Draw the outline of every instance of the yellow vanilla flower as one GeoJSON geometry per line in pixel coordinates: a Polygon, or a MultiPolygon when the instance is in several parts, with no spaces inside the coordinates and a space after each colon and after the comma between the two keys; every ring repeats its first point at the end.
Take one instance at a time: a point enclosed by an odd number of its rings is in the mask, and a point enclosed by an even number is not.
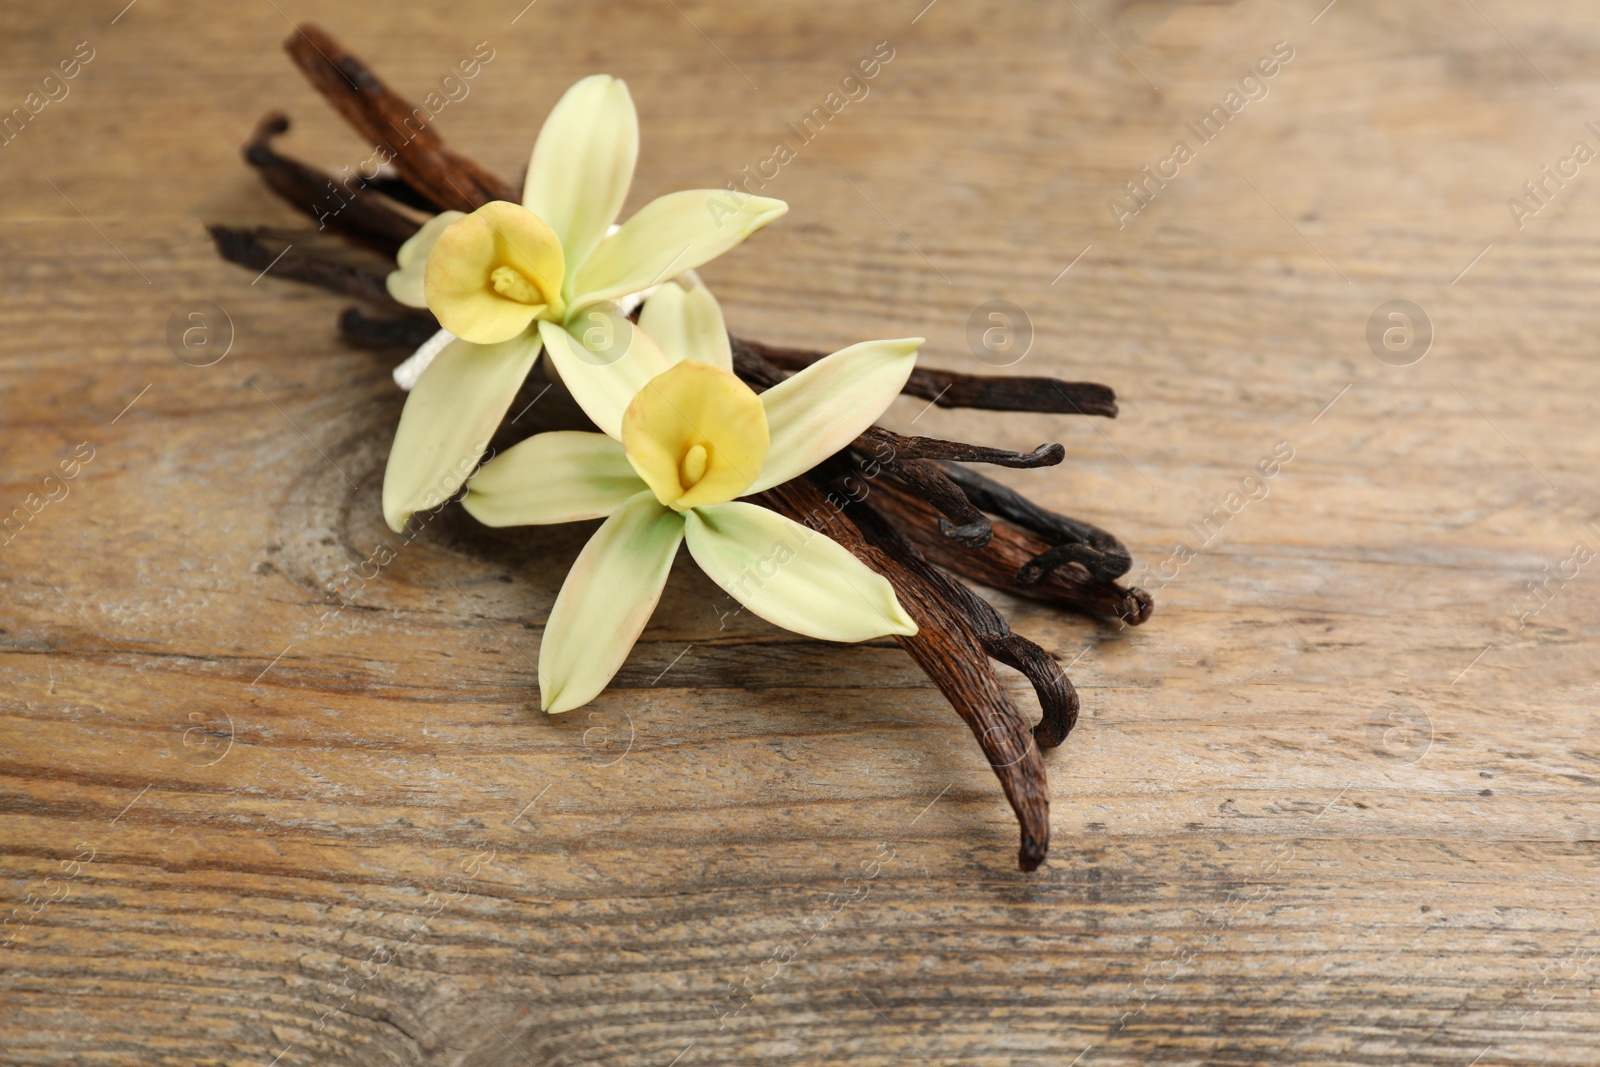
{"type": "Polygon", "coordinates": [[[438,505],[458,489],[476,464],[541,350],[547,348],[569,388],[586,378],[632,374],[634,328],[615,303],[718,256],[788,209],[782,201],[714,190],[687,190],[655,199],[610,233],[630,186],[638,149],[638,119],[625,83],[604,74],[583,79],[566,92],[547,118],[533,149],[521,204],[493,202],[469,214],[448,211],[431,220],[401,248],[387,285],[392,296],[413,307],[428,306],[446,332],[423,348],[432,356],[408,397],[390,455],[383,486],[383,508],[387,523],[398,532],[413,512],[438,505]]]}
{"type": "Polygon", "coordinates": [[[759,395],[733,374],[729,340],[718,305],[707,289],[667,284],[645,301],[628,361],[573,381],[573,396],[604,433],[549,432],[527,439],[484,465],[469,481],[464,507],[487,526],[546,524],[606,517],[569,572],[546,625],[538,659],[541,704],[551,714],[579,708],[601,692],[620,668],[655,608],[681,541],[704,571],[750,611],[786,629],[825,640],[851,641],[918,632],[887,581],[830,538],[765,508],[739,499],[796,477],[846,446],[881,415],[909,378],[921,338],[867,342],[838,351],[759,395]]]}

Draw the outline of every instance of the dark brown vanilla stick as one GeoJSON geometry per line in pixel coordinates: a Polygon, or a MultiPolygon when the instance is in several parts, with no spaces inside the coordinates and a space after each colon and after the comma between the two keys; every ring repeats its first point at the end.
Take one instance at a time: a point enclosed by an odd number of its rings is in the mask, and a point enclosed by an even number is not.
{"type": "MultiPolygon", "coordinates": [[[[903,393],[930,400],[939,407],[1095,415],[1115,417],[1117,413],[1114,390],[1098,383],[1064,382],[1052,378],[981,376],[919,367],[913,371],[903,393]]],[[[748,350],[791,374],[823,358],[826,353],[780,347],[745,341],[748,350]]]]}
{"type": "Polygon", "coordinates": [[[281,232],[265,227],[243,229],[213,224],[207,227],[221,258],[261,272],[270,266],[272,276],[301,282],[366,301],[389,312],[427,325],[427,337],[438,331],[437,321],[424,309],[414,309],[395,301],[388,293],[384,275],[355,265],[296,249],[306,247],[316,240],[316,233],[296,231],[281,232]]]}
{"type": "Polygon", "coordinates": [[[244,147],[245,160],[257,169],[270,188],[291,205],[319,222],[319,229],[330,224],[370,248],[392,256],[419,227],[418,223],[390,206],[384,197],[378,195],[358,176],[354,183],[335,184],[331,175],[277,152],[271,141],[289,129],[289,118],[278,111],[265,115],[244,147]]]}
{"type": "Polygon", "coordinates": [[[437,209],[429,199],[411,186],[392,169],[371,179],[363,179],[369,187],[398,203],[430,215],[436,213],[437,209]]]}
{"type": "Polygon", "coordinates": [[[1022,583],[1017,574],[1025,565],[1053,547],[1033,533],[994,521],[992,541],[980,549],[969,549],[950,541],[937,531],[938,510],[915,493],[885,478],[874,483],[865,503],[914,543],[931,561],[969,579],[1009,593],[1102,618],[1116,618],[1129,625],[1138,625],[1149,619],[1154,603],[1146,591],[1121,587],[1113,581],[1097,578],[1079,565],[1053,568],[1034,583],[1022,583]]]}
{"type": "Polygon", "coordinates": [[[921,576],[949,604],[955,607],[974,631],[989,656],[1015,668],[1028,677],[1042,706],[1042,720],[1031,731],[1041,750],[1061,745],[1077,720],[1080,699],[1063,669],[1048,652],[1029,640],[1013,633],[1001,613],[972,591],[929,563],[922,554],[877,512],[867,505],[859,503],[847,507],[847,514],[869,541],[921,576]]]}
{"type": "Polygon", "coordinates": [[[902,435],[881,427],[874,426],[865,431],[858,440],[857,447],[866,448],[868,443],[880,445],[874,455],[886,449],[899,459],[932,459],[982,463],[1012,468],[1031,469],[1059,464],[1065,456],[1065,448],[1059,443],[1043,444],[1029,454],[939,439],[902,435]]]}
{"type": "Polygon", "coordinates": [[[1092,525],[1044,509],[1013,490],[971,469],[954,464],[943,464],[944,468],[977,507],[1002,517],[1053,542],[1053,547],[1041,553],[1018,570],[1018,580],[1026,586],[1035,583],[1056,567],[1073,562],[1079,563],[1096,577],[1110,581],[1127,573],[1131,566],[1131,558],[1125,546],[1111,534],[1092,525]]]}
{"type": "Polygon", "coordinates": [[[382,276],[354,266],[294,250],[295,241],[289,240],[266,228],[246,230],[211,224],[208,230],[221,257],[257,271],[270,271],[274,276],[306,283],[376,304],[396,313],[416,315],[416,311],[398,303],[388,293],[382,276]]]}
{"type": "Polygon", "coordinates": [[[469,160],[450,151],[429,124],[429,111],[415,107],[392,92],[368,67],[317,26],[302,23],[283,45],[311,82],[362,136],[369,140],[379,163],[390,162],[411,187],[426,197],[436,210],[470,211],[494,200],[520,202],[520,197],[507,184],[469,160]]]}
{"type": "Polygon", "coordinates": [[[991,521],[973,505],[958,485],[950,479],[938,464],[928,460],[894,457],[881,462],[882,469],[893,479],[901,482],[915,491],[941,512],[938,527],[942,535],[968,548],[980,548],[989,542],[993,534],[991,521]]]}
{"type": "Polygon", "coordinates": [[[354,306],[345,308],[339,319],[340,334],[355,347],[378,351],[415,350],[438,332],[438,324],[429,317],[408,317],[404,318],[371,316],[354,306]]]}
{"type": "Polygon", "coordinates": [[[1032,731],[1036,744],[1043,750],[1061,745],[1077,722],[1080,704],[1078,695],[1064,668],[1045,650],[1033,642],[1010,631],[1002,616],[991,608],[992,616],[1001,623],[1006,632],[998,635],[979,634],[985,649],[991,657],[1023,673],[1030,681],[1041,704],[1042,718],[1032,731]]]}
{"type": "MultiPolygon", "coordinates": [[[[1023,469],[1056,465],[1065,457],[1064,448],[1058,443],[1042,445],[1031,454],[930,438],[903,436],[880,427],[874,427],[857,440],[858,445],[873,455],[879,454],[886,441],[896,454],[908,457],[986,463],[1004,467],[1023,469]]],[[[438,326],[419,326],[416,320],[389,322],[352,309],[340,323],[346,338],[358,347],[375,349],[417,347],[434,334],[438,326]]],[[[784,373],[751,373],[756,344],[731,336],[738,373],[748,381],[767,387],[783,379],[784,373]]],[[[1057,383],[1052,379],[1025,379],[1025,381],[1067,386],[1074,383],[1057,383]]],[[[902,390],[908,395],[922,395],[914,391],[915,377],[902,390]]],[[[1008,380],[974,378],[974,382],[1008,380]]]]}
{"type": "MultiPolygon", "coordinates": [[[[960,460],[1020,468],[1056,465],[1065,455],[1061,444],[1043,444],[1030,454],[930,438],[905,436],[874,426],[854,442],[874,462],[891,466],[908,482],[935,495],[945,519],[939,529],[964,544],[986,544],[988,521],[979,511],[990,509],[967,493],[952,470],[926,460],[960,460]]],[[[400,305],[388,295],[382,275],[290,252],[272,268],[274,274],[353,296],[403,314],[403,318],[380,318],[352,308],[342,314],[339,327],[352,344],[365,348],[417,348],[436,333],[439,325],[429,312],[400,305]]],[[[246,230],[214,225],[209,228],[222,257],[258,270],[266,268],[288,242],[263,229],[246,230]]],[[[737,372],[748,381],[765,389],[788,376],[757,354],[760,345],[732,337],[737,372]]],[[[1039,516],[1052,515],[1035,508],[1039,516]]],[[[1048,524],[1052,519],[1042,518],[1036,521],[1048,524]]],[[[1074,520],[1053,517],[1069,524],[1074,520]]],[[[1083,530],[1095,529],[1079,523],[1083,530]]]]}
{"type": "Polygon", "coordinates": [[[753,499],[837,541],[890,581],[902,605],[920,627],[918,635],[895,637],[947,698],[975,735],[1015,812],[1020,826],[1019,867],[1026,872],[1037,869],[1049,848],[1049,799],[1042,756],[1013,700],[995,676],[980,638],[959,609],[948,600],[947,591],[892,555],[868,543],[859,529],[804,478],[782,484],[753,499]]]}

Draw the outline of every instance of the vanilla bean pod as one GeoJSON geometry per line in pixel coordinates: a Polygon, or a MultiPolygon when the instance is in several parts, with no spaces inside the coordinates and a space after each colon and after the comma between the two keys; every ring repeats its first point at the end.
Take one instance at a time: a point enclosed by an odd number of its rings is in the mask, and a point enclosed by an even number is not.
{"type": "MultiPolygon", "coordinates": [[[[897,472],[908,460],[959,459],[1025,468],[1052,465],[1064,458],[1064,448],[1058,444],[1042,445],[1032,453],[1020,453],[937,439],[901,435],[879,426],[868,427],[851,445],[864,456],[863,469],[885,468],[897,472]]],[[[972,540],[988,523],[944,471],[925,461],[903,480],[940,495],[936,503],[947,517],[975,527],[961,536],[945,534],[978,546],[987,542],[987,532],[972,540]]],[[[786,379],[792,372],[767,360],[763,346],[730,335],[735,372],[748,383],[760,389],[769,388],[786,379]]]]}
{"type": "Polygon", "coordinates": [[[207,227],[220,257],[259,272],[270,271],[274,276],[306,283],[372,303],[400,314],[416,315],[416,311],[398,303],[388,294],[383,276],[357,266],[294,250],[295,242],[268,228],[242,229],[212,224],[207,227]]]}
{"type": "Polygon", "coordinates": [[[1004,518],[1053,542],[1053,547],[1039,554],[1019,569],[1017,578],[1024,585],[1033,585],[1055,568],[1073,562],[1081,564],[1095,577],[1108,581],[1121,577],[1131,568],[1131,558],[1125,546],[1111,534],[1094,526],[1044,509],[1013,490],[977,472],[955,464],[943,464],[950,476],[977,507],[1004,518]]]}
{"type": "Polygon", "coordinates": [[[285,42],[285,48],[305,75],[353,127],[374,145],[374,156],[385,155],[409,186],[426,198],[436,211],[455,209],[469,212],[489,201],[520,201],[514,189],[470,160],[449,150],[429,125],[429,113],[394,94],[368,67],[320,28],[303,22],[285,42]]]}
{"type": "MultiPolygon", "coordinates": [[[[879,513],[864,502],[846,504],[846,514],[869,540],[918,573],[950,604],[958,608],[979,639],[988,655],[1023,673],[1033,685],[1043,716],[1031,732],[1041,750],[1060,746],[1077,721],[1080,700],[1070,680],[1055,658],[1038,645],[1013,632],[1003,616],[989,603],[933,565],[879,513]]],[[[819,477],[827,478],[826,469],[819,477]]]]}
{"type": "Polygon", "coordinates": [[[970,548],[982,548],[992,538],[992,525],[941,465],[923,457],[962,458],[1026,467],[1059,463],[1064,456],[1064,449],[1060,444],[1044,445],[1030,455],[922,437],[906,437],[879,427],[871,427],[859,437],[853,447],[859,453],[865,441],[882,446],[873,461],[895,479],[915,490],[940,511],[939,528],[944,536],[970,548]]]}
{"type": "Polygon", "coordinates": [[[381,317],[369,315],[360,308],[352,306],[341,312],[338,325],[342,336],[354,347],[378,351],[399,350],[413,351],[437,333],[439,326],[429,317],[381,317]]]}
{"type": "Polygon", "coordinates": [[[1051,749],[1063,743],[1077,722],[1080,705],[1078,694],[1065,670],[1049,652],[1030,640],[1011,631],[1003,617],[991,607],[990,614],[1001,623],[1004,632],[999,634],[981,633],[980,638],[986,651],[991,657],[1022,673],[1031,682],[1042,709],[1042,720],[1032,728],[1032,734],[1039,749],[1051,749]]]}
{"type": "Polygon", "coordinates": [[[279,111],[264,116],[244,148],[245,160],[256,168],[270,188],[292,206],[319,222],[319,230],[328,223],[374,250],[392,256],[419,227],[418,223],[388,206],[380,195],[360,195],[373,192],[370,183],[358,177],[352,190],[347,183],[335,187],[332,175],[277,152],[271,141],[289,129],[289,119],[279,111]]]}
{"type": "Polygon", "coordinates": [[[368,188],[380,193],[395,202],[431,215],[436,213],[437,209],[429,199],[405,181],[390,163],[381,167],[379,172],[374,178],[362,178],[368,188]]]}
{"type": "MultiPolygon", "coordinates": [[[[1116,417],[1115,391],[1100,383],[1064,382],[1052,378],[983,376],[919,367],[913,370],[903,392],[928,400],[940,407],[1089,415],[1116,417]]],[[[826,353],[773,346],[751,341],[742,341],[747,350],[781,369],[791,372],[799,371],[824,357],[826,353]]]]}
{"type": "MultiPolygon", "coordinates": [[[[426,124],[426,113],[394,93],[365,64],[317,26],[300,23],[284,46],[308,79],[351,124],[385,150],[405,183],[437,208],[471,211],[493,200],[518,200],[513,188],[470,160],[446,149],[443,140],[426,124]]],[[[1063,382],[1048,378],[978,376],[917,367],[903,391],[945,407],[1088,414],[1116,417],[1115,392],[1099,383],[1063,382]]],[[[786,370],[801,370],[824,354],[736,340],[736,349],[742,346],[786,370]]]]}
{"type": "Polygon", "coordinates": [[[989,543],[993,535],[992,524],[987,516],[975,507],[958,485],[947,476],[942,468],[931,460],[892,457],[876,462],[889,477],[902,483],[933,505],[940,513],[938,528],[943,536],[968,548],[980,548],[989,543]]]}
{"type": "Polygon", "coordinates": [[[1122,587],[1111,581],[1095,577],[1082,567],[1069,566],[1050,569],[1037,582],[1025,584],[1018,580],[1018,570],[1053,547],[1035,534],[1000,521],[993,522],[994,536],[982,549],[967,549],[948,540],[937,531],[938,512],[926,500],[890,480],[874,484],[866,503],[919,548],[933,562],[968,579],[1009,593],[1102,618],[1118,619],[1129,626],[1146,622],[1153,610],[1152,597],[1142,589],[1122,587]]]}
{"type": "Polygon", "coordinates": [[[1030,454],[940,439],[902,435],[882,427],[874,426],[863,432],[855,445],[864,448],[868,444],[881,445],[891,450],[895,456],[910,459],[932,459],[983,463],[1011,468],[1028,469],[1057,465],[1064,459],[1066,449],[1059,443],[1042,444],[1030,454]]]}
{"type": "Polygon", "coordinates": [[[892,585],[901,604],[920,627],[917,635],[895,637],[937,686],[976,736],[1018,819],[1020,831],[1018,862],[1022,871],[1036,870],[1048,851],[1050,827],[1048,789],[1042,755],[1016,705],[993,672],[983,643],[963,612],[948,599],[948,591],[929,578],[933,568],[917,569],[867,541],[862,532],[807,479],[797,478],[758,495],[755,500],[832,538],[885,577],[892,585]]]}

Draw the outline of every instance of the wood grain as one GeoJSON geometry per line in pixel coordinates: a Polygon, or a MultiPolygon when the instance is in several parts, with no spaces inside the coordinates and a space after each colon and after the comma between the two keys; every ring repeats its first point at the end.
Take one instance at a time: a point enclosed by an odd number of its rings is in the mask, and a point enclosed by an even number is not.
{"type": "MultiPolygon", "coordinates": [[[[1586,165],[1517,225],[1506,202],[1592,134],[1600,27],[1591,6],[1492,2],[849,4],[462,3],[389,11],[347,2],[205,8],[143,1],[18,7],[0,15],[1,115],[87,40],[94,58],[0,150],[0,458],[9,528],[0,560],[0,895],[11,921],[0,956],[0,1060],[22,1064],[1074,1064],[1591,1064],[1596,1026],[1596,570],[1527,590],[1599,540],[1594,426],[1598,176],[1586,165]],[[283,152],[352,167],[368,155],[281,54],[290,19],[319,22],[412,97],[428,92],[483,40],[495,56],[436,120],[451,146],[514,180],[549,104],[576,78],[603,69],[628,79],[645,135],[629,210],[675,188],[719,187],[790,139],[796,155],[762,191],[792,203],[790,216],[706,270],[738,334],[807,350],[920,333],[932,369],[987,372],[966,341],[973,310],[1001,298],[1027,310],[1034,344],[1011,372],[1106,382],[1118,391],[1116,420],[956,411],[902,399],[893,429],[1023,451],[1059,439],[1065,463],[995,477],[1125,538],[1158,612],[1143,628],[1104,627],[990,590],[1017,630],[1073,664],[1082,719],[1050,763],[1053,852],[1034,875],[1014,870],[1015,823],[966,727],[894,643],[824,648],[752,620],[684,564],[615,688],[583,713],[541,716],[533,692],[540,628],[588,529],[486,531],[448,510],[403,542],[381,524],[380,475],[400,403],[385,357],[338,341],[339,298],[217,264],[204,223],[299,225],[239,159],[239,146],[268,110],[292,117],[283,152]],[[1282,40],[1295,56],[1119,231],[1106,204],[1282,40]],[[1368,348],[1368,319],[1391,299],[1421,305],[1435,330],[1425,359],[1395,367],[1368,348]],[[808,143],[790,130],[883,40],[895,58],[808,143]],[[233,345],[175,357],[168,336],[207,300],[227,314],[233,345]],[[1294,454],[1249,502],[1229,496],[1282,441],[1294,454]],[[1227,515],[1207,545],[1189,524],[1227,515]]],[[[1005,673],[1019,707],[1037,708],[1024,678],[1005,673]]]]}

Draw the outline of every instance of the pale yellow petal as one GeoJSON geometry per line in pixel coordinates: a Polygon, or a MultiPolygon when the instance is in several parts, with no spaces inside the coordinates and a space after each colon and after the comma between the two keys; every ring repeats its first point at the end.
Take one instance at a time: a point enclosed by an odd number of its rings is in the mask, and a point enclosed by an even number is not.
{"type": "Polygon", "coordinates": [[[547,118],[533,149],[524,188],[523,205],[544,219],[559,236],[570,268],[576,268],[589,255],[619,213],[630,185],[638,152],[639,132],[636,111],[625,83],[604,74],[586,77],[568,89],[547,118]]]}
{"type": "Polygon", "coordinates": [[[563,252],[558,237],[541,218],[519,205],[497,201],[486,205],[446,226],[427,257],[424,277],[427,305],[445,329],[461,338],[485,345],[509,339],[526,330],[535,317],[548,306],[559,315],[564,267],[563,252]]]}
{"type": "Polygon", "coordinates": [[[852,642],[893,634],[914,635],[919,628],[901,606],[889,582],[829,537],[758,505],[740,501],[693,509],[685,513],[687,542],[694,559],[719,586],[755,614],[783,628],[817,639],[852,642]]]}
{"type": "Polygon", "coordinates": [[[608,516],[627,499],[647,489],[633,469],[619,443],[604,434],[570,431],[541,433],[521,442],[488,462],[468,481],[463,506],[477,520],[492,527],[560,523],[608,516]]]}
{"type": "Polygon", "coordinates": [[[895,340],[863,342],[829,355],[761,394],[767,417],[771,441],[765,466],[748,492],[759,492],[804,473],[845,447],[876,421],[899,393],[914,367],[921,337],[895,340]]]}
{"type": "Polygon", "coordinates": [[[586,309],[565,328],[544,320],[539,328],[561,380],[596,426],[608,435],[620,440],[622,419],[629,403],[645,383],[667,368],[667,361],[653,341],[631,322],[610,307],[586,309]]]}
{"type": "Polygon", "coordinates": [[[569,289],[574,307],[638,292],[714,259],[787,211],[786,202],[725,190],[686,190],[656,199],[632,216],[616,233],[604,238],[577,270],[569,289]]]}
{"type": "Polygon", "coordinates": [[[732,357],[729,337],[720,307],[707,287],[699,284],[687,289],[676,283],[666,283],[655,291],[643,304],[638,324],[656,343],[672,363],[692,358],[732,372],[732,357]]]}
{"type": "Polygon", "coordinates": [[[432,509],[450,498],[472,473],[509,406],[540,352],[539,336],[527,333],[500,344],[486,346],[455,339],[431,362],[407,397],[386,467],[382,496],[384,516],[389,526],[399,533],[412,513],[432,509]]]}
{"type": "Polygon", "coordinates": [[[615,510],[585,546],[565,580],[546,625],[540,649],[538,669],[542,708],[554,715],[584,705],[601,692],[619,670],[655,608],[684,534],[683,517],[659,504],[649,491],[639,493],[615,510]]]}
{"type": "Polygon", "coordinates": [[[768,442],[764,408],[759,397],[731,372],[694,360],[684,360],[646,383],[631,402],[623,420],[621,439],[631,465],[665,505],[678,509],[730,501],[745,491],[761,468],[768,442]]]}
{"type": "Polygon", "coordinates": [[[386,277],[386,287],[390,295],[400,303],[417,308],[425,307],[424,272],[428,254],[445,228],[465,214],[459,211],[445,211],[428,220],[420,229],[402,244],[396,255],[398,267],[386,277]]]}

